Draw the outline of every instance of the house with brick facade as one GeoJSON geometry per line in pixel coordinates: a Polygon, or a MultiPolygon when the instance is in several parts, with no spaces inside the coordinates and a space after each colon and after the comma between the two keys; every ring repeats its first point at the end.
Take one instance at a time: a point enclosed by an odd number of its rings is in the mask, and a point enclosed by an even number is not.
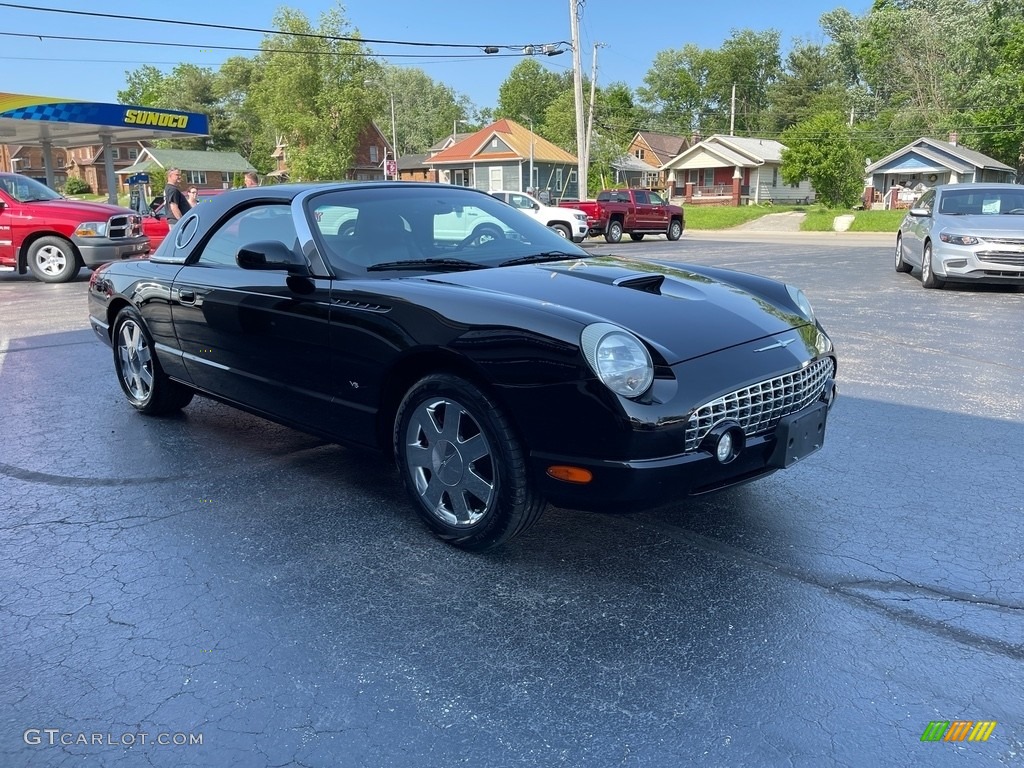
{"type": "MultiPolygon", "coordinates": [[[[122,180],[137,173],[147,173],[157,169],[165,170],[176,167],[182,171],[182,184],[205,189],[226,189],[240,184],[241,177],[247,172],[257,170],[237,152],[228,152],[150,148],[145,148],[139,155],[135,163],[115,171],[122,180]]],[[[151,191],[150,197],[161,191],[151,191]]]]}
{"type": "MultiPolygon", "coordinates": [[[[2,154],[3,162],[0,166],[0,170],[6,170],[28,176],[45,184],[46,178],[42,147],[26,145],[5,145],[5,150],[2,154]]],[[[59,189],[63,188],[67,179],[68,150],[58,147],[53,147],[51,156],[54,164],[54,185],[59,189]]]]}
{"type": "MultiPolygon", "coordinates": [[[[359,135],[352,163],[343,177],[347,180],[363,181],[384,180],[386,171],[386,162],[395,160],[394,149],[385,135],[375,123],[371,122],[365,126],[359,135]]],[[[272,156],[275,162],[275,169],[266,176],[281,182],[289,180],[290,174],[287,155],[288,143],[284,137],[279,137],[272,156]]],[[[393,178],[389,172],[388,178],[393,178]]]]}
{"type": "Polygon", "coordinates": [[[624,177],[622,182],[632,187],[652,189],[666,189],[666,172],[661,169],[663,165],[680,154],[692,144],[691,140],[675,135],[650,131],[638,131],[634,136],[627,150],[627,155],[631,156],[640,163],[620,160],[612,164],[616,171],[622,172],[624,177]]]}

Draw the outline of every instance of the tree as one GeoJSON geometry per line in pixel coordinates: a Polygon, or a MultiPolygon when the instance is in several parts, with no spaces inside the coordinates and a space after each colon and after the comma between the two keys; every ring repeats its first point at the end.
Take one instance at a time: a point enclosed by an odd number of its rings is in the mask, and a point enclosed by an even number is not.
{"type": "Polygon", "coordinates": [[[456,120],[464,120],[472,108],[467,97],[458,94],[446,85],[436,82],[421,69],[384,66],[372,80],[374,119],[383,132],[391,139],[391,120],[390,95],[394,96],[398,156],[407,153],[424,153],[440,140],[450,135],[456,120]]]}
{"type": "Polygon", "coordinates": [[[818,112],[834,110],[846,110],[847,98],[838,61],[834,52],[824,46],[798,42],[787,56],[785,66],[777,81],[769,87],[770,111],[769,130],[779,131],[810,118],[818,112]]]}
{"type": "Polygon", "coordinates": [[[781,66],[779,47],[780,34],[774,29],[761,32],[734,29],[719,51],[711,52],[705,98],[708,111],[702,119],[702,128],[708,132],[726,132],[734,121],[736,133],[755,135],[764,130],[769,102],[769,90],[780,74],[781,66]],[[734,86],[736,98],[733,111],[732,96],[734,86]]]}
{"type": "Polygon", "coordinates": [[[782,151],[781,173],[785,183],[794,184],[806,179],[810,179],[818,198],[832,207],[853,205],[862,191],[863,165],[851,139],[851,133],[841,112],[824,112],[800,123],[782,133],[781,141],[787,148],[782,151]]]}
{"type": "Polygon", "coordinates": [[[636,90],[639,98],[656,117],[660,129],[669,132],[688,134],[701,128],[701,116],[707,111],[707,85],[712,64],[711,53],[692,44],[685,44],[682,49],[661,51],[656,54],[651,68],[644,77],[644,85],[636,90]]]}
{"type": "Polygon", "coordinates": [[[159,107],[163,104],[165,81],[165,76],[157,67],[146,64],[135,70],[125,72],[126,80],[126,88],[117,92],[117,103],[149,107],[159,107]]]}
{"type": "Polygon", "coordinates": [[[276,134],[284,135],[289,145],[289,168],[292,178],[308,180],[345,178],[352,163],[359,135],[372,119],[376,90],[365,83],[378,73],[369,59],[366,46],[357,41],[302,36],[313,34],[336,37],[353,35],[340,9],[333,9],[321,15],[319,26],[315,29],[301,11],[283,8],[274,16],[274,27],[282,33],[265,37],[257,62],[257,74],[252,85],[253,104],[262,122],[276,134]]]}
{"type": "Polygon", "coordinates": [[[515,66],[508,77],[500,86],[498,104],[495,114],[496,118],[507,117],[521,123],[531,119],[538,125],[544,121],[545,113],[552,102],[566,89],[564,79],[541,66],[535,58],[528,57],[515,66]]]}

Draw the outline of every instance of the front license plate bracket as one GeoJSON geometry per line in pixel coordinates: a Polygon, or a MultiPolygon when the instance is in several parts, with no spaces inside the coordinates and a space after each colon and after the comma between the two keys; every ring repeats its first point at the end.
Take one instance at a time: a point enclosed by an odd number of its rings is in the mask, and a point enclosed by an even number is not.
{"type": "Polygon", "coordinates": [[[820,449],[823,444],[828,411],[828,407],[823,401],[813,406],[783,418],[776,427],[776,446],[768,462],[769,467],[786,468],[805,458],[820,449]]]}

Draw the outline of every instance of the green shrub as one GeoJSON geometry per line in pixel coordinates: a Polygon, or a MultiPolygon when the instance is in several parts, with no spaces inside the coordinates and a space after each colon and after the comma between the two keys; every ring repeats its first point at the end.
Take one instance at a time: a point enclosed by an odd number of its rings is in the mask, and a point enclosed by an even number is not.
{"type": "Polygon", "coordinates": [[[93,193],[91,188],[82,178],[75,176],[69,176],[65,185],[65,194],[74,195],[89,194],[93,193]]]}

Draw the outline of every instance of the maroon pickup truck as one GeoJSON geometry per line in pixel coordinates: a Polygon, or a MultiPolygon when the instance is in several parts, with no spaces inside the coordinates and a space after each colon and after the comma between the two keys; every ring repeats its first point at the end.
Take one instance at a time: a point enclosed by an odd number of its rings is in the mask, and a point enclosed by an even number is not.
{"type": "Polygon", "coordinates": [[[578,209],[587,215],[590,236],[604,235],[606,242],[617,243],[621,240],[623,233],[627,233],[635,241],[642,240],[645,234],[664,234],[670,241],[679,240],[685,226],[684,212],[681,207],[667,203],[658,193],[637,189],[603,190],[594,201],[561,202],[560,206],[578,209]]]}
{"type": "Polygon", "coordinates": [[[70,200],[31,178],[17,174],[0,173],[0,271],[24,273],[28,271],[40,281],[54,283],[71,281],[78,274],[82,266],[93,268],[108,262],[143,256],[150,250],[149,240],[142,230],[141,217],[131,210],[107,204],[70,200]]]}

